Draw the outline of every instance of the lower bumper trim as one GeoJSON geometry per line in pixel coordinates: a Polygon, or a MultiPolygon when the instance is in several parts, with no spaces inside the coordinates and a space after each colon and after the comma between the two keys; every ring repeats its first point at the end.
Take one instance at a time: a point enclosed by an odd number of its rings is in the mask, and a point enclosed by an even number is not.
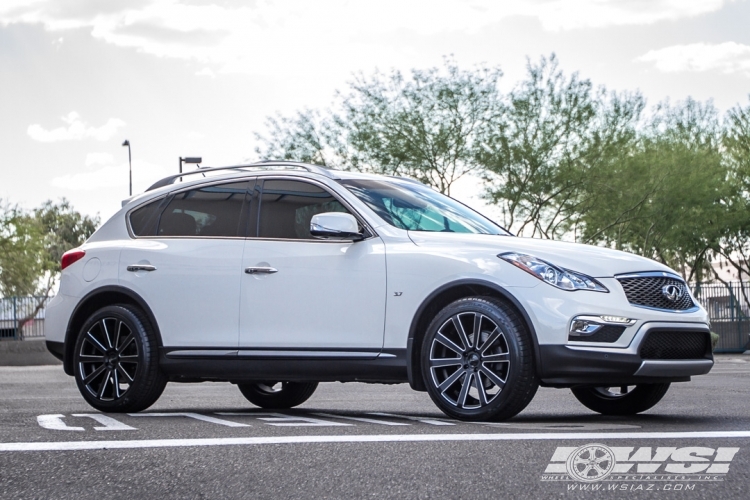
{"type": "Polygon", "coordinates": [[[713,361],[706,359],[700,360],[644,360],[639,368],[635,373],[634,376],[659,377],[680,377],[706,374],[710,371],[713,365],[713,361]]]}

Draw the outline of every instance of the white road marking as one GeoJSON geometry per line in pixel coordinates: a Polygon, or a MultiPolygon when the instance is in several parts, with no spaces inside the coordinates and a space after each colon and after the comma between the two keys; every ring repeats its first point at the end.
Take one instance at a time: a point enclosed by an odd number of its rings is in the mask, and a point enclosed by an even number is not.
{"type": "Polygon", "coordinates": [[[105,415],[99,414],[73,414],[72,417],[85,417],[93,419],[103,425],[103,427],[97,426],[93,428],[98,431],[128,430],[137,430],[137,429],[122,423],[115,419],[105,415]]]}
{"type": "Polygon", "coordinates": [[[493,422],[467,422],[465,423],[495,427],[532,430],[546,430],[550,431],[561,430],[590,431],[595,431],[633,429],[640,429],[642,426],[624,424],[590,423],[515,423],[493,422]]]}
{"type": "Polygon", "coordinates": [[[252,416],[264,421],[273,426],[305,427],[320,426],[351,426],[351,424],[333,422],[307,417],[295,415],[287,415],[279,413],[265,413],[221,412],[216,413],[224,416],[252,416]],[[262,414],[266,417],[261,417],[262,414]]]}
{"type": "Polygon", "coordinates": [[[396,418],[405,419],[425,423],[430,425],[441,426],[452,426],[457,424],[440,420],[421,417],[417,417],[393,414],[381,412],[369,412],[370,415],[382,416],[396,418]]]}
{"type": "Polygon", "coordinates": [[[43,442],[0,443],[0,452],[27,451],[59,451],[156,448],[281,444],[369,443],[380,442],[445,442],[572,440],[582,441],[636,439],[694,439],[737,438],[750,439],[750,431],[700,431],[696,432],[654,432],[590,433],[555,433],[533,434],[529,433],[509,434],[502,433],[490,434],[415,434],[292,436],[247,437],[225,438],[140,440],[92,441],[43,442]]]}
{"type": "Polygon", "coordinates": [[[229,427],[249,427],[249,424],[243,424],[195,413],[183,412],[178,413],[132,413],[127,415],[134,417],[185,417],[229,427]]]}
{"type": "Polygon", "coordinates": [[[40,426],[46,429],[53,430],[78,431],[85,431],[84,427],[69,427],[62,419],[66,416],[61,414],[51,414],[47,415],[41,415],[37,416],[37,421],[40,426]]]}
{"type": "Polygon", "coordinates": [[[312,414],[328,418],[332,418],[343,419],[362,422],[382,425],[391,426],[407,426],[412,425],[407,423],[395,422],[359,417],[346,416],[340,415],[336,415],[324,413],[314,413],[312,414]]]}

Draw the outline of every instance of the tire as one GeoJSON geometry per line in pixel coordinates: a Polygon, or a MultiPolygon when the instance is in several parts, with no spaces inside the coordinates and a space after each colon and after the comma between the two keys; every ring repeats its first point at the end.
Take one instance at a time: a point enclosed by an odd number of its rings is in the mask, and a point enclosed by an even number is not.
{"type": "Polygon", "coordinates": [[[266,381],[258,382],[242,383],[238,384],[238,388],[247,400],[258,407],[270,409],[287,409],[300,405],[310,398],[318,386],[318,382],[279,382],[266,381]]]}
{"type": "Polygon", "coordinates": [[[655,406],[664,396],[670,387],[669,383],[661,384],[641,384],[634,386],[612,387],[576,387],[571,389],[574,396],[587,408],[604,415],[631,415],[643,412],[655,406]]]}
{"type": "Polygon", "coordinates": [[[429,325],[421,346],[421,359],[422,375],[429,394],[434,403],[448,416],[467,421],[495,421],[511,418],[523,410],[533,398],[539,385],[534,366],[532,340],[522,320],[514,310],[501,301],[491,297],[470,297],[455,301],[439,312],[429,325]]]}
{"type": "Polygon", "coordinates": [[[80,392],[91,406],[102,412],[137,412],[147,408],[157,401],[166,386],[167,378],[159,369],[157,337],[145,316],[139,309],[130,305],[115,305],[101,308],[89,317],[79,333],[74,349],[74,376],[80,392]]]}

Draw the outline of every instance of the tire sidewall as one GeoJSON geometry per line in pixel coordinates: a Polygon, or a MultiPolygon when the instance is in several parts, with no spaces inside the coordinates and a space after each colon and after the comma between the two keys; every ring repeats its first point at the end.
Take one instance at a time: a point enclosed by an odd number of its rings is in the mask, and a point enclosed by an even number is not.
{"type": "Polygon", "coordinates": [[[428,327],[421,346],[421,362],[422,374],[428,393],[435,404],[445,413],[455,418],[469,420],[491,420],[508,402],[513,397],[514,387],[521,376],[522,368],[522,355],[518,337],[524,333],[517,330],[510,317],[501,309],[489,301],[478,298],[470,298],[457,301],[445,307],[432,321],[428,327]],[[480,313],[491,319],[502,331],[506,340],[510,356],[510,366],[504,388],[490,404],[480,408],[466,410],[454,405],[442,397],[435,385],[429,364],[430,353],[433,340],[438,330],[451,317],[457,314],[469,312],[480,313]]]}

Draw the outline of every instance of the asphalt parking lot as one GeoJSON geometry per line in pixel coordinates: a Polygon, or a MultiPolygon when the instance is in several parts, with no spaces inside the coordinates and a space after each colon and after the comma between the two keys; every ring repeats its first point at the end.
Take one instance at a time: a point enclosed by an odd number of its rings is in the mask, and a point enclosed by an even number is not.
{"type": "Polygon", "coordinates": [[[138,415],[100,414],[88,406],[79,395],[73,379],[64,375],[61,366],[0,367],[0,498],[496,498],[599,498],[748,498],[750,476],[750,356],[720,356],[711,374],[672,387],[663,401],[653,409],[636,417],[603,417],[586,410],[567,390],[541,389],[529,407],[517,417],[504,423],[466,423],[448,419],[437,410],[425,393],[412,392],[406,385],[322,384],[311,399],[296,410],[270,411],[252,407],[230,383],[170,384],[155,406],[138,415]],[[565,467],[576,448],[593,443],[601,444],[615,456],[610,474],[597,481],[573,481],[565,467]]]}

